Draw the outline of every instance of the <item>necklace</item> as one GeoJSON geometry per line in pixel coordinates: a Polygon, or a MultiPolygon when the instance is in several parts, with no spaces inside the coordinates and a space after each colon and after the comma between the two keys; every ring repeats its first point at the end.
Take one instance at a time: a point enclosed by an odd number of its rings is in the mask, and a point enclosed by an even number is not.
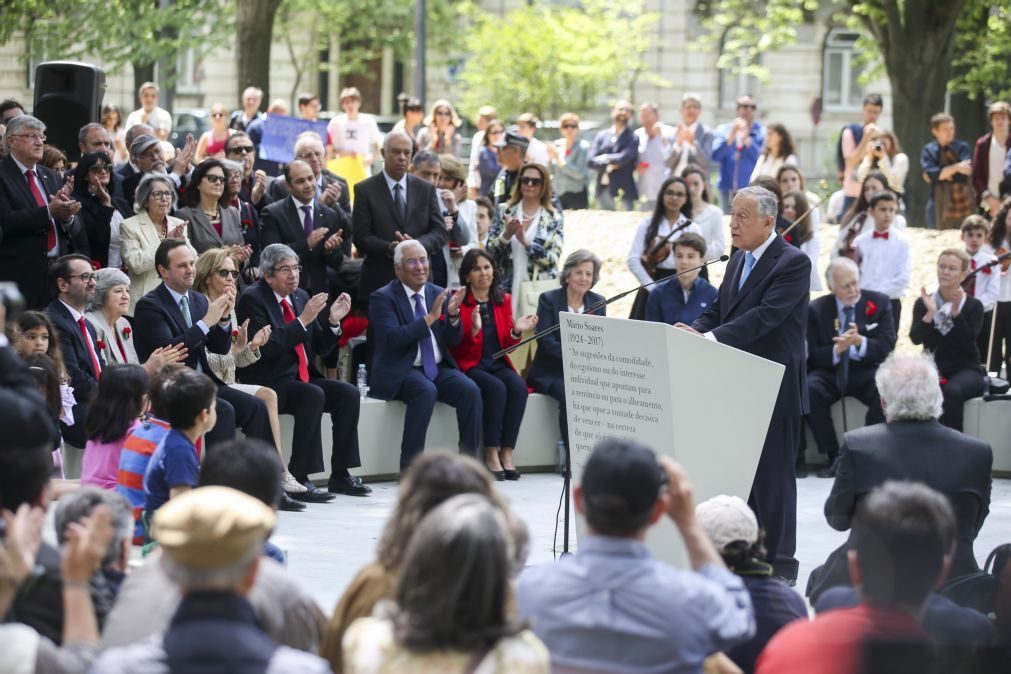
{"type": "Polygon", "coordinates": [[[212,220],[216,220],[220,219],[220,207],[213,212],[208,211],[202,208],[200,209],[212,220]]]}

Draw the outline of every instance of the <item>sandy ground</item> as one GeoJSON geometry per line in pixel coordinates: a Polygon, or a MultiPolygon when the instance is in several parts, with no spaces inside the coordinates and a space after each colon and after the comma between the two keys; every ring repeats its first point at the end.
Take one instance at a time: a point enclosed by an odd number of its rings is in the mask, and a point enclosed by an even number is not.
{"type": "MultiPolygon", "coordinates": [[[[603,267],[600,281],[594,290],[608,297],[639,284],[626,265],[628,252],[637,226],[647,214],[632,212],[615,212],[587,210],[565,212],[565,241],[563,257],[580,248],[588,248],[602,258],[603,267]]],[[[913,305],[923,285],[930,291],[936,284],[936,262],[938,253],[945,248],[961,246],[957,230],[939,231],[908,227],[906,233],[911,243],[912,281],[903,300],[898,349],[916,349],[908,339],[913,305]]],[[[838,234],[838,225],[822,225],[819,231],[821,250],[818,266],[822,277],[829,261],[829,252],[838,234]]],[[[635,295],[630,295],[608,306],[608,315],[627,317],[635,295]]],[[[717,263],[709,267],[711,282],[718,286],[722,279],[725,264],[717,263]]],[[[826,292],[812,292],[812,300],[826,292]]]]}

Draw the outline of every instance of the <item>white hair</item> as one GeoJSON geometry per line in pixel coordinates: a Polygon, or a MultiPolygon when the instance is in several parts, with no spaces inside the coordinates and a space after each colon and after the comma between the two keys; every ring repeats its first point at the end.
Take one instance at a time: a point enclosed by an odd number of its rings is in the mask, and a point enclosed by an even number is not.
{"type": "Polygon", "coordinates": [[[323,141],[319,134],[314,131],[307,131],[300,134],[296,139],[293,150],[297,156],[300,150],[309,144],[316,145],[323,149],[323,141]]]}
{"type": "Polygon", "coordinates": [[[748,186],[737,191],[736,196],[744,195],[752,197],[755,200],[760,217],[764,219],[769,217],[776,218],[778,214],[778,201],[774,193],[764,187],[756,186],[748,186]]]}
{"type": "Polygon", "coordinates": [[[860,272],[859,267],[851,258],[841,256],[831,260],[825,272],[827,286],[830,290],[834,289],[834,274],[836,269],[840,268],[845,268],[851,271],[859,278],[860,272]]]}
{"type": "Polygon", "coordinates": [[[925,353],[915,354],[901,354],[894,351],[878,369],[875,378],[876,385],[880,396],[884,403],[886,416],[889,421],[910,420],[927,420],[940,418],[942,412],[943,397],[940,387],[938,371],[931,355],[925,353]]]}
{"type": "Polygon", "coordinates": [[[168,578],[184,593],[199,591],[235,591],[241,584],[249,572],[251,566],[262,553],[262,543],[253,547],[236,562],[217,568],[199,568],[187,567],[172,560],[168,555],[163,552],[161,558],[161,564],[168,578]]]}
{"type": "Polygon", "coordinates": [[[394,265],[398,266],[402,263],[403,257],[407,249],[415,246],[419,248],[424,252],[426,252],[426,250],[420,242],[412,239],[408,239],[400,242],[395,248],[394,253],[394,265]]]}
{"type": "Polygon", "coordinates": [[[10,154],[10,149],[9,142],[10,138],[21,133],[23,129],[29,129],[44,133],[46,129],[46,125],[40,120],[28,114],[23,114],[10,118],[6,123],[6,128],[3,138],[3,146],[6,153],[10,154]]]}

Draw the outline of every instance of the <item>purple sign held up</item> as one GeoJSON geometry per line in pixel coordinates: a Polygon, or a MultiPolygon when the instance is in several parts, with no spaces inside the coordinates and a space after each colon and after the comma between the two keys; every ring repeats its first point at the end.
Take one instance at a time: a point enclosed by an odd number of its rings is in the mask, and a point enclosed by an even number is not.
{"type": "Polygon", "coordinates": [[[294,145],[298,136],[308,130],[317,133],[326,146],[327,132],[327,121],[311,121],[294,117],[271,114],[266,117],[263,126],[263,134],[259,151],[259,157],[266,160],[284,163],[291,162],[294,158],[294,145]]]}

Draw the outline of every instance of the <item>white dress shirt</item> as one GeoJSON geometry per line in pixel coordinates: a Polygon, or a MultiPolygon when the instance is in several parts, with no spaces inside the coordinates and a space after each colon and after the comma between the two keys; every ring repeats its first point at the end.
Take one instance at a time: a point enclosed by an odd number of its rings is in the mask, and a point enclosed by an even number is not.
{"type": "MultiPolygon", "coordinates": [[[[643,219],[638,228],[634,237],[627,260],[628,268],[643,285],[654,280],[649,276],[641,259],[652,242],[646,242],[646,235],[653,216],[649,216],[643,219]]],[[[683,224],[687,219],[683,214],[679,214],[677,221],[672,225],[662,216],[658,229],[657,236],[665,237],[674,229],[683,224]]],[[[701,227],[693,221],[670,240],[672,244],[687,233],[691,232],[704,237],[701,227]]],[[[674,246],[672,245],[670,254],[658,264],[658,268],[669,270],[674,270],[676,266],[674,246]]]]}
{"type": "MultiPolygon", "coordinates": [[[[750,273],[754,273],[754,269],[758,264],[762,256],[777,236],[774,227],[766,241],[753,251],[751,253],[755,259],[755,262],[750,273]]],[[[704,333],[704,337],[712,341],[717,342],[719,341],[711,331],[704,333]]],[[[737,281],[730,279],[725,279],[724,282],[731,281],[737,284],[737,281]]],[[[742,274],[744,267],[742,264],[742,274]]]]}
{"type": "Polygon", "coordinates": [[[887,295],[891,299],[901,299],[910,283],[911,271],[910,246],[905,234],[891,226],[888,231],[888,239],[874,238],[875,230],[866,231],[855,239],[853,245],[857,249],[860,260],[860,274],[861,286],[869,290],[874,290],[887,295]]]}
{"type": "MultiPolygon", "coordinates": [[[[985,311],[992,311],[1001,293],[1000,265],[996,265],[975,274],[975,290],[974,297],[982,303],[985,311]]],[[[979,268],[996,259],[988,245],[984,245],[976,254],[970,257],[970,273],[973,269],[975,263],[975,268],[979,268]]]]}
{"type": "MultiPolygon", "coordinates": [[[[417,292],[402,283],[402,287],[406,294],[413,314],[415,307],[415,294],[420,295],[420,302],[427,315],[428,311],[427,302],[424,288],[417,292]]],[[[435,359],[435,363],[438,364],[444,359],[434,334],[429,326],[428,331],[432,342],[435,359]]],[[[413,365],[415,367],[422,367],[422,357],[419,343],[413,365]]]]}
{"type": "Polygon", "coordinates": [[[390,191],[391,197],[396,205],[396,196],[394,190],[395,185],[400,183],[405,205],[407,202],[407,173],[404,174],[399,181],[393,179],[383,169],[383,175],[390,191]]]}

